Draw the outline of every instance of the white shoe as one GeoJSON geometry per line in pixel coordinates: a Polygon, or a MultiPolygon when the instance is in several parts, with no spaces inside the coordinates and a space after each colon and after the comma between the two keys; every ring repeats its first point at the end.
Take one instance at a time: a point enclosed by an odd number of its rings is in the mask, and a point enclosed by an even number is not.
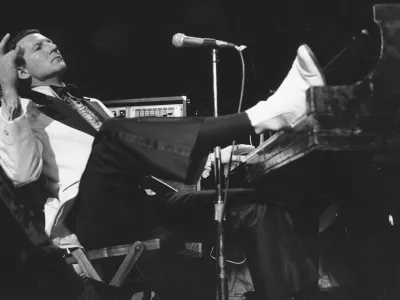
{"type": "Polygon", "coordinates": [[[267,101],[262,101],[246,111],[250,121],[254,128],[256,133],[261,133],[268,130],[275,131],[293,127],[297,120],[307,112],[306,95],[306,91],[312,86],[321,86],[325,85],[325,79],[314,55],[310,48],[306,45],[302,45],[298,48],[296,58],[288,74],[274,95],[268,98],[267,101]]]}

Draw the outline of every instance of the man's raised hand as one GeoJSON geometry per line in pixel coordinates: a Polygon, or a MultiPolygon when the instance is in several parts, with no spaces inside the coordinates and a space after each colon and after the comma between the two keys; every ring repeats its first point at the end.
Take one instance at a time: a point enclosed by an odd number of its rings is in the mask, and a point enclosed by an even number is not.
{"type": "Polygon", "coordinates": [[[19,117],[22,113],[21,104],[17,89],[18,79],[17,66],[16,61],[18,56],[22,54],[22,48],[18,47],[14,50],[12,50],[6,53],[6,45],[11,35],[7,33],[3,38],[0,43],[0,84],[2,91],[2,99],[1,97],[2,110],[1,108],[3,120],[11,121],[19,117]]]}
{"type": "Polygon", "coordinates": [[[22,48],[19,47],[6,53],[6,45],[11,35],[7,33],[3,38],[0,43],[0,84],[2,88],[4,94],[8,92],[16,92],[18,79],[17,68],[16,62],[17,58],[22,52],[22,48]]]}

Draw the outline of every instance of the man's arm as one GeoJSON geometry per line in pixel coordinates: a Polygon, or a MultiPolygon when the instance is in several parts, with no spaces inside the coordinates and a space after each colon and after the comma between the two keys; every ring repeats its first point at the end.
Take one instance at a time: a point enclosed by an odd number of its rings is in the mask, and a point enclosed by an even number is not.
{"type": "Polygon", "coordinates": [[[3,105],[0,109],[0,165],[3,169],[8,177],[12,181],[15,186],[21,186],[38,179],[41,173],[43,161],[42,158],[43,145],[36,133],[38,131],[35,124],[39,123],[37,120],[38,113],[34,113],[31,100],[23,99],[22,104],[19,100],[20,105],[21,115],[11,120],[6,119],[6,116],[12,117],[17,115],[4,112],[3,105]]]}
{"type": "Polygon", "coordinates": [[[26,99],[21,100],[17,92],[18,74],[16,61],[18,56],[22,54],[22,49],[20,48],[6,52],[5,47],[10,35],[6,34],[0,42],[0,85],[2,89],[2,93],[0,119],[0,165],[8,176],[17,187],[35,180],[40,176],[43,162],[42,157],[43,146],[40,140],[34,133],[37,122],[38,113],[33,109],[32,102],[26,99]]]}
{"type": "Polygon", "coordinates": [[[11,35],[6,34],[0,42],[0,84],[2,91],[2,96],[1,103],[3,108],[2,111],[2,115],[6,120],[11,121],[19,117],[22,113],[21,106],[21,102],[17,91],[18,79],[18,73],[16,61],[19,56],[23,55],[23,50],[19,47],[6,53],[6,45],[11,35]]]}
{"type": "Polygon", "coordinates": [[[3,119],[7,121],[12,121],[22,115],[22,109],[21,102],[18,95],[17,91],[13,90],[5,90],[7,91],[3,91],[3,95],[1,99],[2,115],[3,119]]]}

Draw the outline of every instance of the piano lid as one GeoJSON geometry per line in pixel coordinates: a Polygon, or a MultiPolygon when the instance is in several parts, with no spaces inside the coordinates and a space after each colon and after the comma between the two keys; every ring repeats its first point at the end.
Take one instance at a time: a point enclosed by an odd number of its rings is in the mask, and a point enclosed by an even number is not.
{"type": "Polygon", "coordinates": [[[379,26],[381,33],[381,50],[380,59],[375,68],[368,77],[371,81],[373,85],[373,91],[375,95],[379,95],[379,100],[382,105],[390,105],[398,114],[399,110],[398,104],[400,101],[400,4],[381,4],[373,6],[374,18],[375,23],[379,26]]]}

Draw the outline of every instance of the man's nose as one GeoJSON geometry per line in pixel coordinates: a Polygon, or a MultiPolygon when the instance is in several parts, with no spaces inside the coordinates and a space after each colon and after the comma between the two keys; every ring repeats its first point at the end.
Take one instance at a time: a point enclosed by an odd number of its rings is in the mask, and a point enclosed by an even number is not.
{"type": "Polygon", "coordinates": [[[48,47],[48,52],[50,53],[54,51],[57,51],[58,49],[57,45],[52,43],[49,43],[47,49],[48,47]]]}

